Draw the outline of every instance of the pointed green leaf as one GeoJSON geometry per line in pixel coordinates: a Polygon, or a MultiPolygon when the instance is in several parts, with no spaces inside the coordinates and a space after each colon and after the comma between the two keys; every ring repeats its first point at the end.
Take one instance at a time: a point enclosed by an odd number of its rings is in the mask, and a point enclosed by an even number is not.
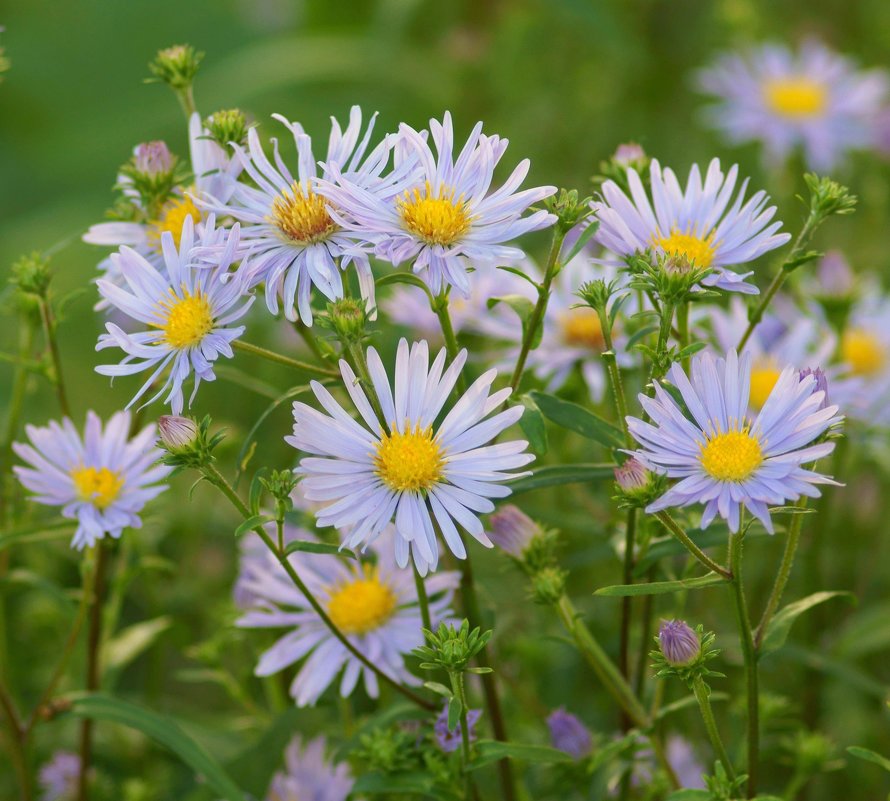
{"type": "Polygon", "coordinates": [[[593,594],[598,596],[619,597],[664,594],[682,590],[705,588],[725,583],[725,579],[716,573],[710,573],[705,576],[667,581],[653,582],[624,585],[613,585],[598,589],[593,594]]]}
{"type": "Polygon", "coordinates": [[[614,479],[614,464],[573,464],[571,465],[555,465],[547,466],[537,469],[529,476],[524,476],[509,484],[513,495],[545,487],[601,480],[605,478],[614,479]]]}
{"type": "Polygon", "coordinates": [[[238,538],[257,527],[261,527],[266,523],[274,521],[274,517],[267,515],[261,515],[257,514],[246,519],[235,529],[235,537],[238,538]]]}
{"type": "Polygon", "coordinates": [[[59,518],[55,520],[43,521],[4,531],[0,535],[0,551],[15,544],[31,542],[36,542],[65,537],[69,535],[77,525],[77,521],[59,518]]]}
{"type": "Polygon", "coordinates": [[[285,548],[285,555],[289,555],[296,552],[303,552],[347,557],[353,559],[358,559],[354,551],[329,543],[299,540],[294,540],[287,544],[285,548]]]}
{"type": "Polygon", "coordinates": [[[168,616],[163,616],[136,623],[116,633],[112,639],[105,643],[101,662],[107,671],[118,671],[130,663],[154,644],[161,635],[171,627],[173,620],[168,616]]]}
{"type": "Polygon", "coordinates": [[[545,417],[560,426],[576,432],[587,438],[598,442],[608,448],[620,447],[623,443],[623,436],[621,430],[609,422],[599,417],[592,412],[579,405],[545,393],[535,391],[528,393],[545,417]]]}
{"type": "Polygon", "coordinates": [[[573,246],[561,261],[564,264],[568,264],[576,257],[595,234],[599,227],[599,222],[593,219],[583,230],[573,246]]]}
{"type": "Polygon", "coordinates": [[[890,759],[887,758],[869,749],[857,746],[850,746],[845,750],[852,755],[864,760],[871,762],[880,766],[890,773],[890,759]]]}
{"type": "Polygon", "coordinates": [[[470,770],[475,770],[505,758],[526,762],[539,763],[561,763],[573,761],[573,757],[565,752],[557,749],[546,746],[522,744],[489,740],[479,740],[475,745],[476,756],[469,765],[470,770]]]}
{"type": "Polygon", "coordinates": [[[855,602],[855,597],[851,592],[837,591],[822,591],[810,595],[786,606],[773,617],[766,630],[762,644],[761,653],[765,654],[776,650],[782,647],[786,641],[792,625],[801,614],[818,605],[834,598],[845,597],[855,602]]]}
{"type": "Polygon", "coordinates": [[[519,420],[519,426],[528,440],[532,450],[539,455],[545,455],[548,450],[548,441],[546,428],[543,415],[535,403],[527,394],[521,397],[521,403],[526,408],[519,420]]]}

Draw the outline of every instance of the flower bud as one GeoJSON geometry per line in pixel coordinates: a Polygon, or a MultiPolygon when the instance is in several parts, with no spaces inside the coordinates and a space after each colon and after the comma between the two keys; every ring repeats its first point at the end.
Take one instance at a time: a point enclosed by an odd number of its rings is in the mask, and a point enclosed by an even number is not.
{"type": "Polygon", "coordinates": [[[651,479],[651,474],[641,462],[634,457],[629,457],[621,466],[614,468],[614,473],[617,484],[622,491],[631,493],[637,491],[647,488],[651,479]]]}
{"type": "Polygon", "coordinates": [[[165,142],[161,141],[150,141],[137,146],[134,156],[133,164],[136,170],[149,177],[154,177],[168,173],[173,169],[175,161],[165,142]]]}
{"type": "Polygon", "coordinates": [[[532,587],[534,600],[541,604],[554,604],[558,602],[565,592],[565,572],[559,568],[554,566],[541,569],[532,576],[532,587]]]}
{"type": "Polygon", "coordinates": [[[828,380],[826,374],[822,369],[817,367],[816,369],[807,368],[799,372],[799,376],[801,381],[812,374],[815,380],[814,392],[819,391],[823,392],[823,398],[818,409],[825,409],[830,404],[828,392],[828,380]]]}
{"type": "Polygon", "coordinates": [[[45,296],[51,280],[51,273],[48,260],[35,251],[18,259],[11,268],[11,283],[17,286],[19,290],[27,295],[45,296]]]}
{"type": "Polygon", "coordinates": [[[363,303],[351,298],[342,298],[328,305],[330,324],[340,340],[356,342],[360,341],[364,335],[367,317],[366,311],[363,303]]]}
{"type": "Polygon", "coordinates": [[[582,759],[591,752],[592,740],[589,730],[578,718],[561,707],[553,711],[547,719],[547,724],[550,730],[551,743],[554,748],[565,752],[577,759],[582,759]]]}
{"type": "Polygon", "coordinates": [[[159,436],[162,443],[168,450],[177,450],[187,448],[193,445],[196,441],[199,433],[197,424],[189,418],[180,416],[164,415],[158,419],[159,436]]]}
{"type": "Polygon", "coordinates": [[[616,163],[626,167],[631,166],[639,162],[646,162],[647,156],[642,146],[633,142],[619,144],[611,159],[616,163]]]}
{"type": "Polygon", "coordinates": [[[517,559],[521,559],[524,552],[535,536],[541,532],[540,527],[515,505],[509,504],[502,507],[496,512],[490,516],[490,530],[489,535],[492,542],[504,550],[511,556],[517,559]]]}
{"type": "Polygon", "coordinates": [[[701,643],[699,637],[685,621],[679,620],[663,620],[660,627],[658,638],[661,652],[668,664],[674,667],[685,667],[695,661],[701,652],[701,643]]]}
{"type": "Polygon", "coordinates": [[[204,54],[196,51],[189,45],[176,45],[159,51],[154,60],[149,64],[149,68],[154,76],[176,90],[188,89],[192,83],[204,54]]]}
{"type": "Polygon", "coordinates": [[[205,119],[204,126],[211,138],[228,152],[230,143],[242,144],[246,140],[248,127],[246,117],[240,109],[219,110],[205,119]]]}

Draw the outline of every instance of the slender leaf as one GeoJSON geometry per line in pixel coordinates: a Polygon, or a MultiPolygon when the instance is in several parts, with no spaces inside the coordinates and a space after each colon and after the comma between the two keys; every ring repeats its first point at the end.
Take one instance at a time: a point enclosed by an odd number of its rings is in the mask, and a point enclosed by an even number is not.
{"type": "Polygon", "coordinates": [[[162,616],[149,620],[141,621],[122,630],[105,644],[101,662],[107,671],[118,671],[134,660],[154,644],[161,635],[170,628],[173,622],[169,616],[162,616]]]}
{"type": "Polygon", "coordinates": [[[871,762],[880,766],[890,773],[890,759],[887,758],[869,749],[857,746],[850,746],[845,750],[852,755],[864,760],[871,762]]]}
{"type": "Polygon", "coordinates": [[[263,526],[264,524],[275,520],[274,517],[267,515],[253,515],[245,520],[235,529],[235,537],[239,538],[250,531],[259,526],[263,526]]]}
{"type": "Polygon", "coordinates": [[[761,653],[765,654],[777,650],[784,645],[793,624],[800,615],[812,608],[834,598],[845,597],[855,601],[855,597],[852,593],[840,591],[822,591],[810,595],[786,606],[773,617],[766,630],[762,645],[761,653]]]}
{"type": "Polygon", "coordinates": [[[620,447],[623,442],[623,437],[620,429],[581,406],[542,392],[533,391],[529,394],[544,416],[560,426],[576,432],[587,438],[598,442],[609,448],[620,447]]]}
{"type": "Polygon", "coordinates": [[[527,438],[533,451],[540,456],[547,453],[549,447],[547,433],[543,415],[535,403],[527,394],[521,397],[521,403],[526,408],[519,420],[520,427],[527,438]]]}
{"type": "Polygon", "coordinates": [[[546,746],[522,744],[489,740],[480,740],[475,745],[476,755],[469,766],[472,771],[505,758],[526,762],[541,763],[560,763],[573,761],[573,757],[561,750],[546,746]]]}
{"type": "Polygon", "coordinates": [[[514,495],[546,487],[575,483],[581,483],[614,477],[614,464],[574,464],[572,465],[558,465],[546,466],[534,471],[531,475],[520,478],[509,485],[514,495]]]}
{"type": "Polygon", "coordinates": [[[539,284],[530,276],[519,268],[503,265],[499,265],[497,269],[512,273],[525,280],[537,289],[540,289],[539,284]]]}
{"type": "Polygon", "coordinates": [[[599,222],[595,220],[589,223],[583,230],[573,246],[561,261],[567,265],[576,257],[590,240],[599,228],[599,222]]]}
{"type": "Polygon", "coordinates": [[[375,283],[378,288],[386,285],[399,283],[406,284],[416,287],[424,291],[431,303],[433,298],[428,286],[421,278],[412,272],[400,271],[387,273],[382,276],[377,278],[375,283]]]}
{"type": "Polygon", "coordinates": [[[329,543],[300,540],[294,540],[285,545],[285,555],[289,555],[296,552],[303,552],[338,556],[342,556],[353,559],[358,559],[354,551],[329,543]]]}
{"type": "Polygon", "coordinates": [[[0,551],[15,544],[49,540],[63,537],[69,534],[77,525],[77,521],[60,518],[52,521],[43,521],[12,529],[0,533],[0,551]]]}
{"type": "Polygon", "coordinates": [[[598,589],[593,594],[599,596],[617,597],[664,594],[676,591],[709,587],[725,583],[725,579],[714,573],[710,573],[704,576],[667,581],[653,582],[624,585],[613,585],[598,589]]]}
{"type": "Polygon", "coordinates": [[[406,773],[396,774],[366,773],[360,776],[353,787],[353,794],[384,795],[389,798],[399,794],[413,794],[442,801],[452,801],[460,797],[454,790],[435,785],[435,779],[428,773],[406,773]]]}

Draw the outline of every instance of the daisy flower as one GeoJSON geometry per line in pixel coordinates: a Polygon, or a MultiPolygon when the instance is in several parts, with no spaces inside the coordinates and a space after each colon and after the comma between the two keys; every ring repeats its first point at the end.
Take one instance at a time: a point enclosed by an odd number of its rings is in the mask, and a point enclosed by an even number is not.
{"type": "Polygon", "coordinates": [[[318,525],[350,530],[343,545],[353,547],[378,537],[390,521],[394,521],[396,562],[404,568],[413,546],[417,568],[423,573],[438,562],[437,527],[454,555],[463,560],[467,553],[455,522],[486,547],[492,547],[478,515],[495,509],[491,499],[506,497],[511,491],[500,483],[518,476],[510,471],[528,464],[534,457],[524,452],[528,442],[515,440],[488,445],[521,416],[524,407],[516,406],[492,415],[512,393],[509,387],[490,394],[497,372],[492,369],[481,375],[440,421],[441,414],[468,356],[464,349],[446,370],[444,348],[430,365],[426,341],[410,346],[403,338],[397,349],[394,391],[376,349],[367,349],[369,374],[384,417],[381,421],[346,361],[339,362],[344,385],[364,424],[355,421],[319,382],[311,386],[325,414],[302,402],[294,402],[294,433],[285,441],[310,455],[299,464],[306,499],[328,503],[316,513],[318,525]]]}
{"type": "Polygon", "coordinates": [[[875,139],[877,117],[882,108],[888,83],[884,70],[861,71],[848,59],[833,52],[818,42],[808,40],[796,53],[781,45],[763,45],[745,54],[725,54],[709,68],[699,72],[698,83],[703,91],[716,97],[719,101],[708,110],[707,119],[732,142],[761,141],[769,161],[781,164],[797,146],[802,148],[808,167],[818,171],[830,171],[850,150],[871,146],[875,139]]]}
{"type": "Polygon", "coordinates": [[[284,753],[285,769],[274,775],[266,796],[266,801],[296,801],[301,798],[310,801],[346,801],[354,783],[347,763],[335,763],[325,758],[326,742],[324,737],[317,737],[304,746],[300,735],[296,735],[289,743],[284,753]]]}
{"type": "MultiPolygon", "coordinates": [[[[836,339],[819,320],[805,314],[787,298],[778,297],[772,302],[778,313],[766,315],[754,330],[744,349],[751,354],[750,395],[750,410],[755,412],[762,408],[784,369],[789,366],[799,370],[827,364],[836,346],[836,339]]],[[[733,296],[727,309],[711,306],[694,313],[710,324],[718,353],[725,353],[736,347],[747,329],[749,322],[747,306],[739,296],[733,296]]]]}
{"type": "Polygon", "coordinates": [[[100,336],[96,350],[118,347],[127,354],[120,364],[95,367],[101,375],[120,376],[151,370],[151,375],[130,402],[128,407],[142,396],[169,365],[169,371],[159,390],[147,403],[151,403],[169,389],[165,401],[177,416],[183,409],[183,382],[194,372],[193,399],[202,380],[215,380],[212,364],[221,355],[233,357],[231,343],[245,331],[244,326],[232,326],[252,305],[254,297],[245,297],[244,265],[237,273],[227,272],[238,249],[239,231],[237,223],[230,232],[215,228],[212,216],[203,227],[202,246],[221,244],[221,253],[216,265],[210,269],[199,264],[192,257],[195,233],[191,219],[186,219],[178,251],[169,231],[162,236],[165,270],[161,272],[135,250],[124,247],[112,257],[127,285],[124,289],[107,280],[98,280],[99,293],[112,305],[148,329],[128,334],[113,322],[106,322],[107,333],[100,336]]]}
{"type": "Polygon", "coordinates": [[[738,274],[727,268],[745,264],[789,241],[790,234],[778,232],[782,225],[780,221],[771,222],[776,210],[775,206],[767,207],[769,197],[762,189],[745,201],[748,180],[743,181],[733,202],[733,195],[738,178],[738,165],[733,165],[726,174],[721,171],[719,158],[711,161],[703,181],[698,165],[692,167],[684,191],[671,168],[662,169],[657,159],[650,162],[651,202],[638,173],[633,169],[627,170],[630,198],[613,180],[605,181],[600,201],[593,201],[592,208],[601,225],[594,237],[604,246],[623,258],[649,251],[687,260],[700,268],[712,268],[713,272],[706,276],[701,284],[755,295],[759,289],[743,280],[752,273],[738,274]]]}
{"type": "Polygon", "coordinates": [[[549,226],[556,217],[541,209],[524,218],[522,214],[534,204],[557,191],[552,185],[517,191],[529,171],[529,159],[522,160],[504,184],[490,192],[494,170],[509,142],[497,136],[482,135],[482,122],[478,123],[456,158],[451,115],[447,111],[442,122],[430,120],[430,132],[436,151],[435,155],[425,135],[402,123],[396,150],[402,150],[404,163],[418,166],[401,181],[390,178],[379,185],[362,185],[334,168],[332,182],[325,182],[320,190],[333,204],[332,216],[344,229],[373,246],[374,254],[396,266],[409,260],[436,295],[451,285],[466,297],[471,291],[467,266],[479,262],[514,263],[525,256],[519,248],[504,245],[523,234],[549,226]]]}
{"type": "Polygon", "coordinates": [[[819,497],[815,484],[833,484],[831,479],[804,467],[833,452],[834,442],[812,443],[840,420],[837,405],[823,406],[825,392],[817,389],[814,375],[801,376],[795,368],[784,369],[759,412],[752,420],[748,415],[750,405],[751,353],[745,353],[739,358],[733,349],[724,358],[716,359],[707,351],[693,357],[690,378],[676,362],[667,375],[685,403],[685,411],[659,383],[655,384],[655,398],[639,395],[640,402],[652,423],[628,416],[629,431],[643,447],[632,454],[649,469],[680,480],[645,510],[652,513],[672,507],[705,504],[700,527],[704,530],[718,514],[727,521],[731,532],[739,531],[741,507],[745,507],[773,534],[768,506],[797,500],[801,495],[819,497]]]}
{"type": "Polygon", "coordinates": [[[318,193],[318,179],[327,177],[334,168],[363,186],[374,179],[387,166],[392,142],[388,137],[366,156],[376,116],[374,115],[362,135],[362,114],[359,106],[352,106],[348,127],[344,131],[333,117],[325,168],[319,177],[310,138],[299,123],[292,123],[279,114],[272,117],[285,125],[293,137],[298,157],[296,178],[279,154],[277,139],[272,139],[274,164],[265,156],[256,128],[248,131],[248,148],[235,145],[236,158],[256,186],[238,183],[228,202],[218,198],[207,201],[207,207],[243,223],[242,240],[251,257],[251,285],[265,283],[266,305],[273,314],[278,314],[280,295],[287,319],[312,324],[313,319],[310,291],[313,285],[331,301],[344,297],[341,273],[351,263],[355,264],[362,294],[371,310],[374,305],[374,283],[367,254],[353,245],[352,238],[343,232],[326,198],[318,193]]]}
{"type": "Polygon", "coordinates": [[[35,494],[33,500],[44,505],[59,506],[63,517],[79,521],[71,546],[79,550],[92,546],[106,534],[118,539],[125,527],[141,528],[139,513],[146,503],[166,489],[166,484],[159,484],[172,469],[157,463],[162,454],[155,446],[156,426],[150,425],[128,440],[131,420],[129,412],[118,412],[111,417],[104,429],[98,416],[90,410],[82,438],[70,420],[52,421],[45,427],[25,426],[31,444],[13,443],[13,450],[27,465],[12,468],[22,485],[35,494]]]}
{"type": "MultiPolygon", "coordinates": [[[[422,618],[412,574],[397,568],[391,552],[372,552],[377,561],[347,561],[332,555],[296,553],[287,557],[337,627],[362,654],[398,683],[416,686],[422,683],[405,668],[404,656],[422,644],[422,618]]],[[[321,620],[268,549],[251,548],[243,551],[239,583],[241,597],[248,599],[251,608],[236,623],[243,628],[288,628],[288,632],[262,655],[254,673],[259,676],[270,676],[305,658],[289,689],[298,706],[313,705],[340,673],[339,692],[344,697],[351,695],[361,677],[369,697],[378,697],[378,676],[350,653],[321,620]]],[[[429,578],[425,584],[430,597],[430,613],[434,627],[451,615],[450,604],[458,579],[456,572],[443,572],[429,578]]],[[[307,531],[292,529],[287,538],[314,539],[307,531]]]]}

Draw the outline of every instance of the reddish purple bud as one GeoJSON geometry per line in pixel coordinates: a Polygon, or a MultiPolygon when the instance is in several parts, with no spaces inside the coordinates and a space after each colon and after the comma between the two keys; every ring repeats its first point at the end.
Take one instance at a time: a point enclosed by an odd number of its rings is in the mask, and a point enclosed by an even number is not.
{"type": "Polygon", "coordinates": [[[164,141],[150,141],[137,146],[134,158],[134,165],[136,170],[149,176],[154,176],[169,172],[173,166],[173,157],[164,141]]]}
{"type": "Polygon", "coordinates": [[[509,504],[502,507],[490,517],[490,524],[491,530],[489,534],[491,541],[516,559],[520,559],[531,541],[541,530],[538,525],[515,505],[509,504]]]}
{"type": "Polygon", "coordinates": [[[660,649],[666,661],[674,667],[684,667],[692,663],[698,656],[701,650],[700,640],[696,632],[683,620],[663,620],[660,627],[658,636],[660,649]]]}
{"type": "Polygon", "coordinates": [[[196,440],[198,433],[197,424],[189,418],[180,416],[164,415],[158,419],[158,429],[161,442],[169,449],[180,449],[192,445],[196,440]]]}
{"type": "Polygon", "coordinates": [[[620,466],[614,469],[615,478],[618,485],[624,492],[631,492],[643,489],[648,486],[651,476],[650,472],[640,461],[633,457],[630,457],[620,466]]]}
{"type": "Polygon", "coordinates": [[[646,154],[642,146],[636,143],[630,142],[619,145],[612,158],[615,162],[624,166],[629,166],[636,162],[642,161],[647,158],[646,154]]]}

